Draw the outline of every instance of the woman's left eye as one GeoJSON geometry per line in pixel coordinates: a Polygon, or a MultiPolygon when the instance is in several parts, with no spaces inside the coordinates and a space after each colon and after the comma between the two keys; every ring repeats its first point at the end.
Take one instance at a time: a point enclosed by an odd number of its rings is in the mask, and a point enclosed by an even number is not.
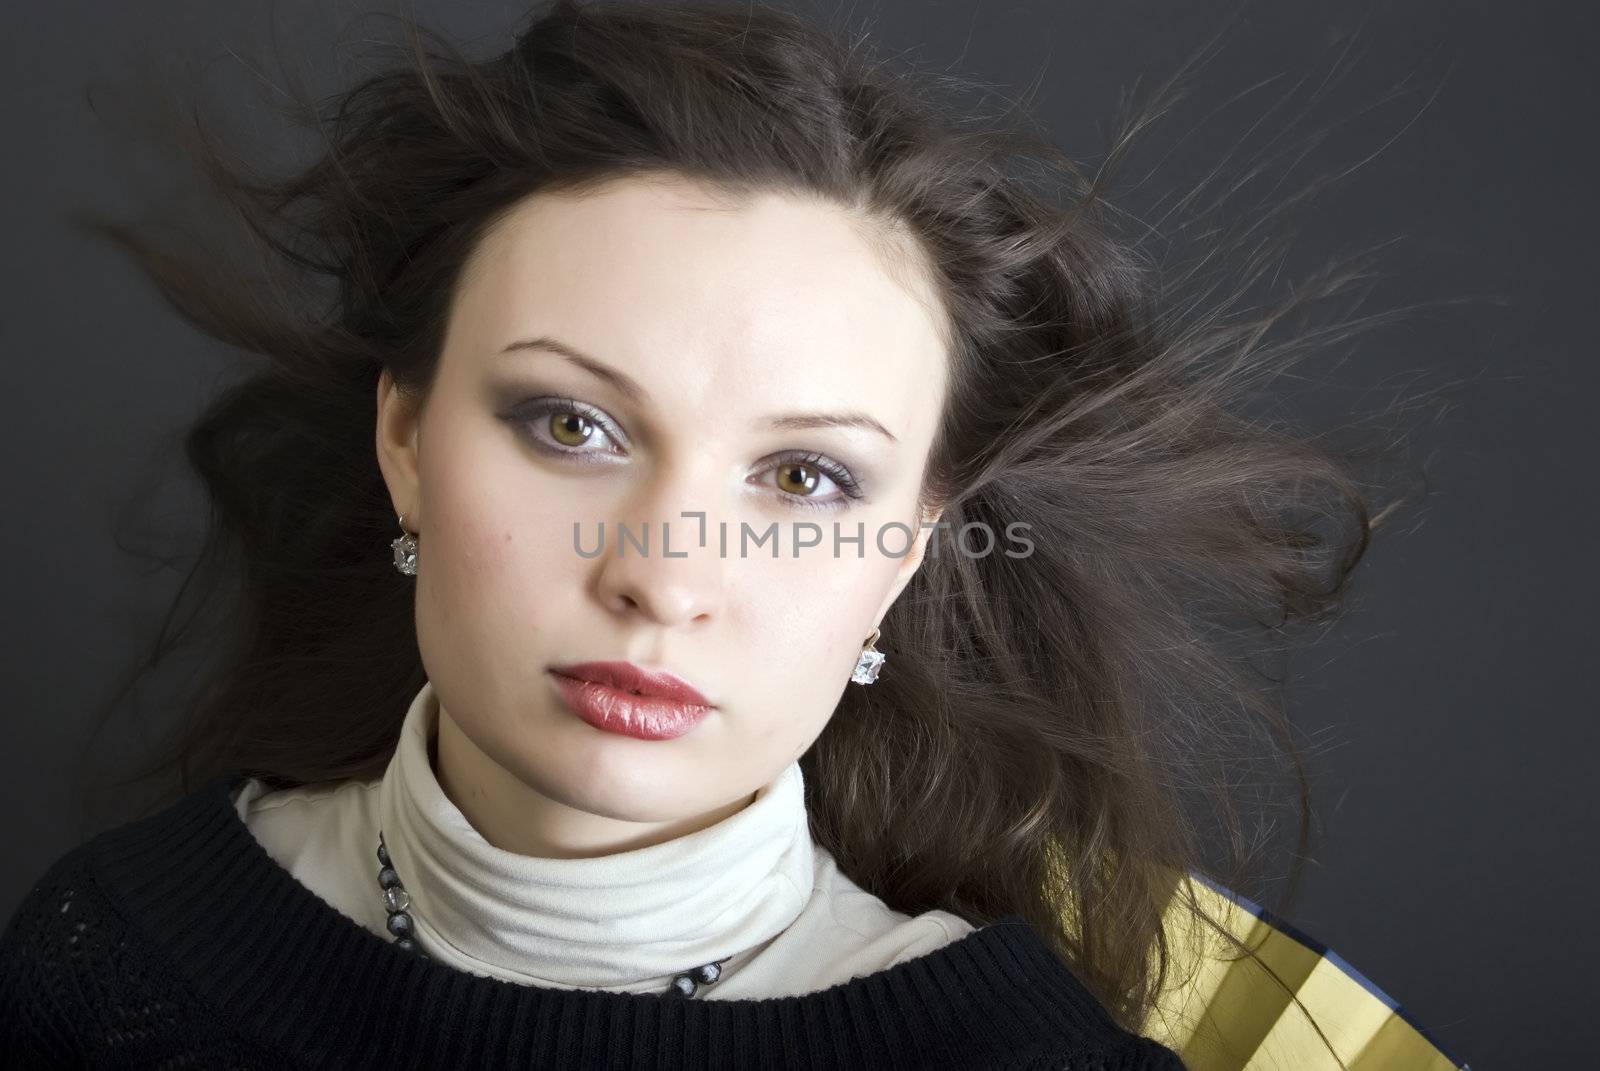
{"type": "Polygon", "coordinates": [[[859,484],[846,467],[820,455],[812,453],[781,458],[774,467],[768,470],[774,477],[773,483],[784,497],[802,508],[833,510],[845,508],[850,501],[864,497],[859,484]],[[817,489],[824,484],[831,484],[840,494],[835,497],[823,497],[825,486],[820,494],[817,489]]]}

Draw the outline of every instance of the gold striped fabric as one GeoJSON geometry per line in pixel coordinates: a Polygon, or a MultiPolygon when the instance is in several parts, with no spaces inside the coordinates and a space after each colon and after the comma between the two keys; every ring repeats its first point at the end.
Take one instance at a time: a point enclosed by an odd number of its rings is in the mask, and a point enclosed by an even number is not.
{"type": "Polygon", "coordinates": [[[1192,915],[1177,895],[1166,913],[1173,963],[1169,984],[1142,1031],[1180,1054],[1190,1071],[1467,1071],[1467,1066],[1450,1057],[1391,999],[1338,956],[1248,900],[1196,877],[1188,885],[1198,903],[1238,941],[1237,945],[1192,915]]]}

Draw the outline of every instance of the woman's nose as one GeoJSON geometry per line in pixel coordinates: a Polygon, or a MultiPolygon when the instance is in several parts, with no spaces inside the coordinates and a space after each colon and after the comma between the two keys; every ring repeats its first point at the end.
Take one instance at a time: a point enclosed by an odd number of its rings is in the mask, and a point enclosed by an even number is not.
{"type": "Polygon", "coordinates": [[[598,595],[607,609],[617,613],[636,612],[663,626],[678,626],[718,612],[724,596],[724,564],[720,557],[715,518],[707,511],[707,496],[693,494],[681,483],[675,487],[666,482],[635,497],[622,517],[605,524],[604,539],[586,538],[586,550],[602,549],[596,560],[598,595]]]}

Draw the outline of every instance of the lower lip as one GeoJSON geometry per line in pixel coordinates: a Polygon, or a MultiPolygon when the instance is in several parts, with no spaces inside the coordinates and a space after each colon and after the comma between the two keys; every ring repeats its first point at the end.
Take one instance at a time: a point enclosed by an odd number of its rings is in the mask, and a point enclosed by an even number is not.
{"type": "Polygon", "coordinates": [[[550,676],[568,705],[586,722],[600,730],[647,740],[673,739],[690,731],[711,711],[711,706],[684,703],[660,697],[639,695],[607,685],[570,677],[551,671],[550,676]]]}

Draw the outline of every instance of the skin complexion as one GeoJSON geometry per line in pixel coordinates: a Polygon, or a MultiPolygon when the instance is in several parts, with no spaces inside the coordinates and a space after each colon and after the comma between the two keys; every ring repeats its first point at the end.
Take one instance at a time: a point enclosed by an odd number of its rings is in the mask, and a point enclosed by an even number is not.
{"type": "Polygon", "coordinates": [[[415,622],[424,666],[441,702],[433,764],[443,790],[490,844],[522,854],[573,859],[635,849],[695,832],[736,813],[816,740],[847,684],[862,645],[919,566],[936,516],[918,516],[915,504],[944,394],[947,364],[933,289],[882,227],[835,205],[773,193],[732,201],[684,178],[630,176],[581,195],[534,194],[498,223],[470,258],[454,298],[437,374],[425,403],[400,394],[386,370],[377,387],[379,464],[396,510],[419,539],[415,622]],[[547,666],[606,659],[677,674],[716,707],[689,732],[671,740],[642,740],[595,728],[564,704],[547,666]],[[783,545],[738,548],[741,522],[760,534],[777,521],[783,545]],[[650,536],[649,552],[617,554],[616,523],[650,536]],[[823,528],[823,542],[794,554],[789,533],[805,520],[823,528]],[[574,523],[590,548],[605,521],[605,554],[585,559],[574,547],[574,523]],[[864,549],[833,550],[833,522],[848,536],[864,524],[864,549]],[[906,555],[904,530],[890,529],[881,553],[874,533],[895,521],[919,534],[906,555]],[[670,521],[672,557],[661,553],[661,524],[670,521]],[[681,512],[704,511],[707,539],[699,545],[700,523],[681,512]],[[728,526],[727,553],[719,551],[718,525],[728,526]]]}

